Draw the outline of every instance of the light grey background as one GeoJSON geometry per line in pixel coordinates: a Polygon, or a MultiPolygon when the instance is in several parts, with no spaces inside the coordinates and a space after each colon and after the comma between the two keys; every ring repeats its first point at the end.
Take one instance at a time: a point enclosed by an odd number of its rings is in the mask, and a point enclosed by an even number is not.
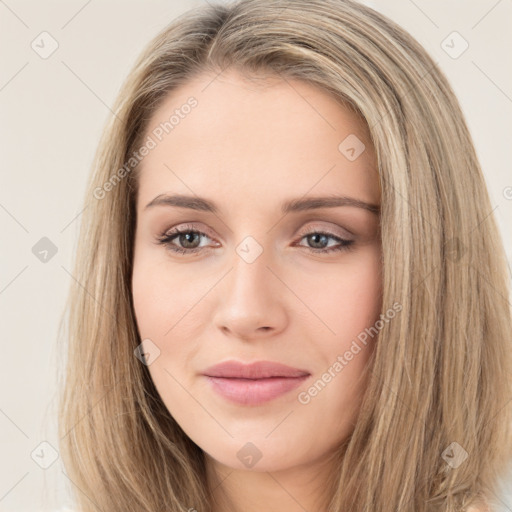
{"type": "MultiPolygon", "coordinates": [[[[72,485],[63,472],[60,459],[44,470],[34,460],[47,465],[51,460],[52,449],[41,441],[58,448],[55,419],[55,366],[61,357],[56,346],[57,326],[72,277],[70,273],[76,245],[84,187],[96,146],[118,89],[143,46],[166,24],[187,9],[204,4],[205,0],[97,1],[39,1],[0,0],[0,42],[2,64],[0,68],[0,133],[1,149],[0,226],[2,241],[2,262],[0,266],[0,304],[2,335],[0,406],[0,512],[66,511],[67,489],[72,485]],[[31,249],[45,236],[57,247],[57,253],[45,263],[39,260],[31,249]],[[59,44],[56,52],[44,59],[31,47],[32,43],[41,52],[49,50],[52,38],[59,44]],[[39,36],[45,30],[51,36],[39,36]]],[[[365,2],[399,23],[419,40],[447,75],[462,104],[488,184],[491,199],[510,262],[512,258],[512,189],[511,156],[512,69],[510,65],[512,4],[511,0],[434,0],[378,0],[365,2]],[[457,31],[470,47],[457,58],[452,58],[465,42],[452,32],[457,31]]],[[[512,485],[508,482],[508,491],[502,491],[503,510],[512,511],[512,485]]]]}

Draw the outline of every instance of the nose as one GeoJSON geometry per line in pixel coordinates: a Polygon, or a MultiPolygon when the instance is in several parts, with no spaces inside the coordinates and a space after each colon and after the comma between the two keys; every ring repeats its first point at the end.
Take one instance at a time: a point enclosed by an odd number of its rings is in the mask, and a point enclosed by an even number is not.
{"type": "Polygon", "coordinates": [[[282,281],[276,276],[276,270],[268,267],[272,266],[264,251],[257,259],[250,263],[237,254],[234,255],[232,268],[217,287],[217,302],[214,320],[217,327],[226,335],[236,338],[247,340],[273,336],[284,329],[287,323],[286,288],[282,281]]]}

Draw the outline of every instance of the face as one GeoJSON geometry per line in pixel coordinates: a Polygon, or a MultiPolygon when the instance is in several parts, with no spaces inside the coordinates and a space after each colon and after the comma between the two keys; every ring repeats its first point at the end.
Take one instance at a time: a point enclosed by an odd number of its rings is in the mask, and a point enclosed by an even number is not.
{"type": "Polygon", "coordinates": [[[137,202],[137,218],[132,289],[137,324],[148,359],[148,369],[164,404],[186,434],[219,465],[256,471],[275,471],[321,460],[352,432],[365,386],[363,371],[377,338],[362,341],[365,329],[374,325],[381,311],[381,255],[378,213],[353,202],[337,202],[333,198],[348,197],[378,207],[380,195],[375,157],[364,123],[323,91],[301,81],[274,79],[248,81],[232,71],[217,76],[202,74],[168,96],[151,118],[146,135],[156,143],[142,160],[137,202]],[[215,370],[210,367],[229,361],[242,364],[215,370]],[[285,365],[288,369],[267,364],[245,367],[261,361],[285,365]],[[298,201],[329,197],[332,203],[298,201]],[[188,196],[180,201],[170,196],[188,196]]]}

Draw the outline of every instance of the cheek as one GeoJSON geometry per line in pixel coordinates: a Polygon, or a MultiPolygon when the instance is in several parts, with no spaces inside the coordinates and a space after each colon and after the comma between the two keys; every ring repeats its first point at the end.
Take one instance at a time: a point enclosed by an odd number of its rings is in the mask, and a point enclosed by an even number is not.
{"type": "Polygon", "coordinates": [[[376,246],[365,251],[361,251],[348,263],[326,269],[325,274],[313,275],[301,279],[301,295],[307,298],[307,303],[310,308],[323,323],[322,330],[328,340],[332,339],[332,343],[327,346],[329,351],[334,345],[337,350],[366,328],[372,325],[379,317],[382,305],[382,290],[380,252],[376,246]],[[329,331],[334,335],[329,337],[329,331]]]}
{"type": "Polygon", "coordinates": [[[322,416],[326,438],[341,439],[353,429],[366,386],[369,374],[364,372],[378,337],[378,331],[372,329],[378,321],[382,305],[382,288],[379,252],[369,251],[354,265],[341,269],[338,275],[326,284],[327,293],[317,299],[314,305],[323,315],[325,322],[335,334],[329,335],[317,336],[314,351],[316,357],[324,363],[317,367],[318,371],[308,387],[303,388],[298,400],[309,418],[322,416]]]}
{"type": "Polygon", "coordinates": [[[178,271],[170,272],[167,262],[142,254],[135,259],[132,280],[132,291],[135,314],[141,337],[153,337],[161,339],[170,337],[174,325],[183,317],[184,321],[180,322],[180,328],[187,323],[188,318],[187,311],[191,310],[204,293],[201,284],[193,279],[187,279],[178,271]]]}
{"type": "Polygon", "coordinates": [[[189,371],[185,372],[185,368],[192,370],[190,362],[198,348],[193,341],[197,337],[193,331],[196,327],[192,324],[202,325],[189,310],[194,311],[193,305],[203,293],[195,285],[177,274],[172,275],[165,262],[159,262],[144,253],[134,259],[132,282],[132,295],[137,326],[142,340],[150,339],[159,349],[158,355],[148,367],[152,380],[169,411],[176,417],[181,418],[180,413],[184,414],[186,419],[190,409],[190,396],[183,390],[191,387],[189,371]]]}
{"type": "MultiPolygon", "coordinates": [[[[320,337],[334,333],[333,343],[338,348],[376,321],[380,312],[382,291],[380,254],[378,246],[368,246],[365,251],[361,251],[348,263],[337,265],[326,264],[321,272],[318,268],[311,272],[298,272],[293,269],[283,272],[296,295],[303,300],[291,298],[293,305],[290,310],[301,312],[299,316],[290,316],[290,322],[305,322],[320,330],[320,337]]],[[[205,280],[194,278],[185,267],[170,272],[168,262],[141,251],[135,255],[132,282],[133,301],[137,323],[142,338],[172,338],[171,331],[175,327],[182,337],[185,331],[194,330],[192,319],[204,327],[204,319],[198,318],[208,303],[205,297],[215,281],[214,276],[205,280]]]]}
{"type": "Polygon", "coordinates": [[[340,310],[345,321],[351,319],[349,323],[363,329],[377,320],[382,304],[382,289],[380,261],[377,254],[373,251],[363,255],[357,266],[341,280],[335,292],[342,298],[342,302],[340,310]]]}
{"type": "Polygon", "coordinates": [[[350,352],[352,341],[378,318],[381,305],[380,254],[376,247],[369,247],[339,264],[311,262],[301,268],[292,265],[281,271],[280,275],[293,292],[283,285],[283,292],[275,298],[276,304],[286,310],[287,330],[281,337],[297,339],[304,359],[316,373],[308,385],[296,391],[286,406],[295,411],[291,419],[282,422],[287,413],[278,408],[274,415],[270,406],[267,415],[251,419],[239,413],[233,414],[216,405],[209,393],[194,377],[197,361],[210,348],[205,344],[206,334],[217,336],[212,319],[217,307],[221,308],[224,297],[209,293],[218,279],[218,273],[205,271],[209,278],[202,279],[185,264],[181,269],[153,256],[141,253],[135,257],[132,284],[134,307],[141,337],[154,339],[161,349],[161,356],[148,368],[152,379],[166,407],[187,435],[215,458],[231,466],[238,463],[234,454],[239,450],[238,441],[225,437],[223,427],[237,437],[254,438],[256,445],[273,456],[267,457],[269,470],[285,463],[301,463],[330,449],[350,432],[353,427],[365,385],[361,378],[374,338],[342,363],[337,359],[350,352]],[[344,365],[340,372],[332,366],[337,362],[344,365]],[[274,435],[264,437],[271,430],[274,435]]]}
{"type": "Polygon", "coordinates": [[[301,403],[311,403],[312,408],[319,411],[323,408],[332,408],[332,414],[325,416],[326,426],[336,432],[338,418],[354,419],[366,385],[364,370],[378,338],[378,332],[373,328],[380,317],[382,305],[381,261],[379,248],[374,247],[359,253],[351,265],[340,266],[336,273],[330,271],[331,277],[322,281],[325,293],[312,295],[317,297],[311,309],[318,311],[322,319],[332,332],[322,329],[324,335],[315,337],[314,355],[324,363],[318,367],[319,371],[311,388],[305,390],[301,403]]]}
{"type": "Polygon", "coordinates": [[[157,278],[158,273],[156,268],[144,264],[144,262],[139,260],[134,266],[132,281],[132,291],[135,314],[141,337],[144,338],[160,337],[163,327],[164,312],[166,308],[166,303],[172,295],[162,293],[165,288],[157,278]]]}

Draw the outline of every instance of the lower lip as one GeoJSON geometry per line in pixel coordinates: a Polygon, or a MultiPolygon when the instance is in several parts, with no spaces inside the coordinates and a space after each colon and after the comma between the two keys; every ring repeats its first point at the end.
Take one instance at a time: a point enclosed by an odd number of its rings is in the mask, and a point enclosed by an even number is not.
{"type": "Polygon", "coordinates": [[[229,400],[242,405],[255,405],[270,401],[300,386],[310,375],[294,378],[282,377],[277,377],[261,379],[253,379],[222,378],[216,377],[206,376],[215,391],[229,400]]]}

